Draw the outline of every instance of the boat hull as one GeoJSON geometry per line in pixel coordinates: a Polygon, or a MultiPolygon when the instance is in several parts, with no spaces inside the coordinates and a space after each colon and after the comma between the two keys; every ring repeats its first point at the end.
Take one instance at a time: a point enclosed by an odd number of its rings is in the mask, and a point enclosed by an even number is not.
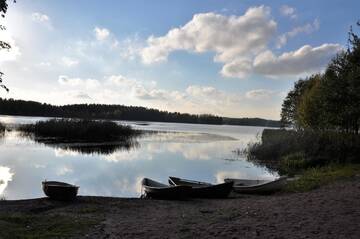
{"type": "Polygon", "coordinates": [[[215,185],[210,184],[201,182],[182,179],[174,177],[169,177],[169,184],[174,185],[191,186],[191,189],[190,196],[196,198],[224,198],[228,197],[233,188],[233,182],[227,182],[215,185]]]}
{"type": "Polygon", "coordinates": [[[144,189],[146,198],[160,199],[164,199],[179,200],[184,199],[188,197],[190,193],[191,187],[187,186],[170,186],[156,182],[156,181],[150,179],[144,178],[142,182],[142,185],[144,189]]]}
{"type": "Polygon", "coordinates": [[[46,196],[48,196],[50,199],[62,201],[70,201],[75,200],[78,192],[79,187],[69,184],[61,182],[53,181],[46,181],[42,182],[42,188],[46,196]]]}
{"type": "Polygon", "coordinates": [[[234,182],[233,190],[237,193],[252,194],[268,194],[273,193],[280,190],[285,186],[287,182],[287,178],[286,177],[282,177],[278,179],[273,181],[256,180],[252,180],[230,179],[226,179],[223,181],[228,182],[234,182]]]}

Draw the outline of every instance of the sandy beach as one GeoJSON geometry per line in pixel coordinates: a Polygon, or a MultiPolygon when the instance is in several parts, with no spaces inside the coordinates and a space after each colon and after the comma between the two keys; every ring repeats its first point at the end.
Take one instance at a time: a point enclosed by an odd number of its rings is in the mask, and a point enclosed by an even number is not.
{"type": "Polygon", "coordinates": [[[55,221],[59,218],[66,218],[72,225],[83,225],[81,230],[71,231],[64,235],[76,238],[360,238],[360,178],[356,177],[351,180],[337,182],[307,193],[280,193],[269,196],[237,196],[227,199],[220,199],[212,200],[198,199],[183,201],[176,201],[95,197],[81,196],[75,203],[67,203],[52,201],[45,198],[27,200],[7,201],[0,201],[0,229],[4,230],[0,238],[11,238],[6,233],[10,222],[14,223],[10,215],[25,215],[33,219],[28,221],[25,230],[33,231],[38,234],[38,227],[47,228],[61,227],[61,222],[57,223],[47,220],[36,223],[36,218],[51,218],[55,221]],[[90,223],[81,224],[82,220],[90,223]]]}

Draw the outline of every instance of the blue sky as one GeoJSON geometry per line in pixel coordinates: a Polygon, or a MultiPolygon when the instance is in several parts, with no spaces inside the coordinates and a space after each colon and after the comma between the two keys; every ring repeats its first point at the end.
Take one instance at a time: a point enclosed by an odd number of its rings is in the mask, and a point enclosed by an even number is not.
{"type": "Polygon", "coordinates": [[[346,46],[347,31],[359,18],[356,9],[360,9],[359,1],[306,1],[217,1],[118,1],[64,1],[19,1],[15,4],[10,3],[8,14],[3,21],[8,29],[0,33],[1,39],[10,42],[14,48],[9,52],[0,51],[0,68],[6,73],[5,82],[10,89],[10,93],[1,92],[1,97],[24,99],[58,104],[81,103],[96,103],[138,105],[172,111],[213,114],[236,117],[260,117],[278,119],[283,98],[296,80],[324,69],[329,59],[346,46]]]}

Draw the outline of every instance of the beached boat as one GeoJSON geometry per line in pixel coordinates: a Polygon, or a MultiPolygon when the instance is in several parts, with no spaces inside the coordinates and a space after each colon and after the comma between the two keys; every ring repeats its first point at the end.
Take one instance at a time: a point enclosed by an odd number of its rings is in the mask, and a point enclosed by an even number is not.
{"type": "Polygon", "coordinates": [[[174,185],[191,186],[191,192],[190,196],[192,197],[203,198],[227,198],[230,193],[233,187],[233,182],[227,182],[215,185],[203,182],[196,181],[183,179],[175,177],[169,177],[169,184],[174,185]]]}
{"type": "Polygon", "coordinates": [[[166,199],[183,199],[187,197],[189,195],[191,188],[190,186],[172,186],[166,185],[148,178],[144,178],[142,181],[142,186],[144,189],[145,193],[145,197],[149,198],[166,199]]]}
{"type": "Polygon", "coordinates": [[[287,177],[281,177],[275,180],[261,180],[239,179],[234,179],[228,178],[223,180],[226,182],[233,182],[234,184],[233,188],[235,192],[240,193],[262,194],[265,194],[274,192],[280,190],[285,186],[287,181],[287,177]]]}
{"type": "Polygon", "coordinates": [[[42,184],[42,188],[46,196],[47,196],[52,199],[57,200],[66,201],[70,201],[75,199],[77,195],[79,187],[74,185],[62,182],[54,181],[43,181],[42,184]]]}

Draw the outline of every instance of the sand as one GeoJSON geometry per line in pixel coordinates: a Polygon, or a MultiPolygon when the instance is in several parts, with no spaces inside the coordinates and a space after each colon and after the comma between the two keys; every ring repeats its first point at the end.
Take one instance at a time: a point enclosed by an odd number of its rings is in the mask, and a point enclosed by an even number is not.
{"type": "Polygon", "coordinates": [[[110,198],[102,197],[79,197],[77,201],[73,203],[56,202],[44,198],[28,200],[8,201],[0,201],[0,214],[9,214],[19,212],[30,214],[64,214],[76,217],[78,213],[86,214],[87,217],[100,219],[98,224],[87,229],[74,237],[79,238],[360,238],[360,177],[356,177],[351,180],[337,182],[306,193],[280,193],[268,196],[247,196],[242,195],[227,199],[215,199],[211,200],[201,199],[182,201],[174,201],[143,199],[110,198]]]}

